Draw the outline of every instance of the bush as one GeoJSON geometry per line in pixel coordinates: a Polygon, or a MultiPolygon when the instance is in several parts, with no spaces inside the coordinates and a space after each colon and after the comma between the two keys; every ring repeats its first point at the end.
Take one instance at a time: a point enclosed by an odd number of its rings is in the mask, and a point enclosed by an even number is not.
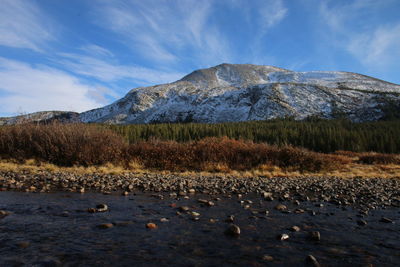
{"type": "Polygon", "coordinates": [[[81,165],[85,166],[94,165],[101,165],[109,162],[114,163],[119,163],[123,161],[127,145],[123,139],[111,130],[103,129],[96,126],[80,124],[59,124],[56,123],[47,125],[38,125],[30,124],[0,127],[0,156],[3,158],[11,158],[19,160],[31,159],[31,158],[63,166],[81,165]]]}
{"type": "Polygon", "coordinates": [[[390,164],[400,164],[400,158],[398,155],[390,154],[371,153],[367,153],[360,156],[359,157],[359,162],[365,164],[381,164],[385,165],[390,164]]]}

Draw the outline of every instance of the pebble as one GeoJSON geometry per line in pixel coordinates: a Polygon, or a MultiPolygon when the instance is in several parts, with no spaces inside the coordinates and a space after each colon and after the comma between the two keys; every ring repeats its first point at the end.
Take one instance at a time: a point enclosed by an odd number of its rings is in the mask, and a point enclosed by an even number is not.
{"type": "Polygon", "coordinates": [[[108,206],[105,204],[98,204],[96,207],[96,211],[99,212],[104,212],[108,211],[108,206]]]}
{"type": "Polygon", "coordinates": [[[229,215],[227,219],[224,221],[229,222],[234,222],[234,215],[229,215]]]}
{"type": "Polygon", "coordinates": [[[193,211],[192,210],[191,215],[196,217],[200,216],[200,213],[193,211]]]}
{"type": "Polygon", "coordinates": [[[180,208],[179,206],[179,211],[184,212],[186,212],[190,210],[191,209],[187,206],[181,206],[180,208]]]}
{"type": "Polygon", "coordinates": [[[313,266],[315,267],[319,267],[321,266],[317,260],[314,256],[310,254],[310,255],[307,256],[306,261],[307,262],[313,266]]]}
{"type": "Polygon", "coordinates": [[[393,220],[386,217],[382,217],[380,220],[380,222],[387,223],[394,223],[394,221],[393,220]]]}
{"type": "Polygon", "coordinates": [[[227,229],[225,232],[227,235],[235,236],[239,236],[241,234],[241,230],[240,230],[239,226],[235,225],[236,224],[231,224],[227,229]]]}
{"type": "Polygon", "coordinates": [[[192,188],[187,191],[191,194],[194,194],[196,192],[195,189],[192,188]]]}
{"type": "Polygon", "coordinates": [[[272,261],[275,259],[270,255],[264,255],[262,258],[262,260],[267,261],[272,261]]]}
{"type": "Polygon", "coordinates": [[[289,228],[290,231],[295,232],[299,232],[301,230],[300,227],[296,226],[293,226],[289,228]]]}
{"type": "Polygon", "coordinates": [[[0,210],[0,219],[1,219],[9,215],[11,213],[9,212],[4,210],[0,210]]]}
{"type": "Polygon", "coordinates": [[[170,221],[166,218],[162,218],[161,217],[160,222],[167,222],[170,221]]]}
{"type": "Polygon", "coordinates": [[[309,236],[311,240],[316,241],[320,241],[321,237],[320,234],[321,233],[317,231],[313,231],[309,233],[309,236]]]}
{"type": "Polygon", "coordinates": [[[279,236],[278,234],[278,239],[282,241],[287,240],[289,239],[289,235],[287,234],[280,234],[279,236]]]}
{"type": "Polygon", "coordinates": [[[19,248],[23,248],[23,249],[28,247],[30,246],[30,242],[28,241],[20,241],[22,242],[18,242],[17,245],[19,248]]]}
{"type": "Polygon", "coordinates": [[[146,224],[146,228],[151,229],[155,229],[159,227],[154,223],[150,223],[152,222],[146,224]]]}
{"type": "Polygon", "coordinates": [[[97,227],[101,229],[105,229],[112,228],[114,225],[111,223],[104,223],[97,226],[97,227]]]}
{"type": "Polygon", "coordinates": [[[287,210],[287,207],[286,206],[282,204],[279,204],[275,206],[275,209],[279,211],[283,211],[287,210]]]}
{"type": "Polygon", "coordinates": [[[367,225],[367,222],[364,220],[358,220],[357,223],[358,225],[363,226],[367,225]]]}

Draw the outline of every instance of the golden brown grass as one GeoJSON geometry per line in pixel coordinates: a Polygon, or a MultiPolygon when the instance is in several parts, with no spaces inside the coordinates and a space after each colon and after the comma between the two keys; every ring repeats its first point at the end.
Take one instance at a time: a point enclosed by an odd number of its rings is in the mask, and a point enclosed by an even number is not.
{"type": "Polygon", "coordinates": [[[40,163],[35,160],[28,160],[23,163],[7,160],[0,160],[0,171],[39,173],[44,171],[49,172],[65,172],[79,174],[110,174],[115,175],[133,173],[140,175],[145,173],[164,174],[174,174],[182,176],[194,176],[198,175],[207,176],[216,176],[227,177],[225,176],[244,178],[261,176],[266,178],[279,177],[296,177],[319,176],[346,178],[352,178],[356,177],[367,178],[400,178],[400,165],[388,164],[384,165],[380,164],[373,165],[359,164],[356,158],[353,162],[342,165],[341,168],[327,171],[303,172],[283,168],[267,164],[261,165],[257,168],[241,171],[229,169],[222,165],[210,165],[202,171],[172,171],[166,170],[146,169],[141,165],[135,162],[126,167],[116,166],[110,163],[103,165],[86,167],[80,166],[66,167],[62,167],[47,163],[40,163]]]}

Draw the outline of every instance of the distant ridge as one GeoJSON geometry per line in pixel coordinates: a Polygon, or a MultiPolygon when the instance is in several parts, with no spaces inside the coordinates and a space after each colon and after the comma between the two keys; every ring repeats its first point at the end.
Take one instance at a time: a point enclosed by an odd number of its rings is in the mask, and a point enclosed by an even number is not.
{"type": "MultiPolygon", "coordinates": [[[[326,71],[296,72],[271,66],[244,64],[228,64],[224,63],[210,68],[197,70],[172,83],[132,89],[127,95],[111,104],[101,108],[91,110],[81,113],[76,118],[76,113],[68,113],[73,121],[108,123],[115,124],[168,122],[203,122],[208,123],[256,120],[264,120],[289,116],[299,120],[312,116],[330,119],[339,116],[348,118],[354,121],[371,121],[381,119],[385,114],[385,106],[389,103],[400,106],[400,85],[387,82],[369,76],[348,72],[326,71]]],[[[9,118],[8,123],[13,120],[9,118]]]]}

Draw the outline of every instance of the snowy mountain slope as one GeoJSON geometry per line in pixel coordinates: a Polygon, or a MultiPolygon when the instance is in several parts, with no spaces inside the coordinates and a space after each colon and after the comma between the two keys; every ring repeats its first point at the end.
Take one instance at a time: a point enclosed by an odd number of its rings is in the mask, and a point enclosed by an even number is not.
{"type": "Polygon", "coordinates": [[[345,115],[355,121],[377,120],[384,115],[380,107],[388,101],[400,102],[400,86],[356,73],[319,71],[311,72],[295,72],[270,66],[262,66],[246,64],[222,64],[211,68],[198,70],[173,83],[133,89],[123,98],[105,107],[81,113],[79,118],[84,122],[127,123],[178,122],[188,121],[209,123],[231,121],[262,120],[290,116],[301,119],[314,115],[326,118],[331,118],[339,114],[345,115]]]}

